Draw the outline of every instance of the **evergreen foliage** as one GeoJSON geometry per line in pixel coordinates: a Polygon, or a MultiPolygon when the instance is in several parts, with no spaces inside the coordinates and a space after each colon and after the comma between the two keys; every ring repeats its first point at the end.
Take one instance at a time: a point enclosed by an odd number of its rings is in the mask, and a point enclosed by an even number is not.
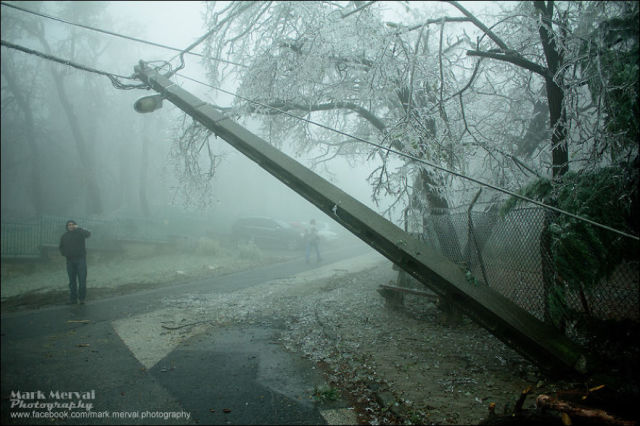
{"type": "MultiPolygon", "coordinates": [[[[588,219],[631,234],[638,234],[632,212],[638,199],[638,168],[630,165],[621,167],[617,166],[602,168],[594,171],[570,172],[564,175],[560,183],[555,185],[548,179],[544,178],[537,180],[522,190],[522,195],[539,200],[588,219]]],[[[559,277],[572,289],[588,291],[603,279],[609,278],[617,266],[624,261],[637,260],[640,247],[637,241],[566,215],[556,214],[547,230],[548,234],[551,238],[551,253],[555,269],[559,277]]],[[[512,197],[503,206],[501,213],[506,214],[519,203],[519,199],[512,197]]],[[[558,296],[562,297],[562,289],[558,289],[558,296]]]]}
{"type": "Polygon", "coordinates": [[[605,149],[614,160],[630,152],[637,153],[637,145],[640,134],[638,126],[640,122],[640,105],[638,95],[640,91],[640,50],[639,45],[640,35],[638,2],[621,2],[613,5],[621,10],[615,16],[602,20],[591,33],[589,38],[584,39],[580,48],[580,66],[587,76],[587,82],[594,104],[602,103],[606,117],[606,130],[608,134],[606,138],[601,138],[597,141],[604,153],[605,149]]]}

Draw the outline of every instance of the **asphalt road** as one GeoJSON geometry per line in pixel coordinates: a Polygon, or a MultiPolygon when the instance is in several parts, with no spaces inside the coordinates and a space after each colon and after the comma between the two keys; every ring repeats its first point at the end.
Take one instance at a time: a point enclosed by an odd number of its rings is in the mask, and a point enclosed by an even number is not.
{"type": "MultiPolygon", "coordinates": [[[[121,296],[90,301],[86,305],[56,306],[2,315],[1,328],[1,396],[2,424],[327,424],[312,396],[315,386],[325,384],[321,374],[310,361],[284,351],[274,341],[279,325],[274,324],[258,327],[229,327],[212,335],[208,332],[195,336],[166,355],[164,359],[147,369],[139,362],[119,337],[112,325],[112,321],[159,309],[161,298],[189,293],[231,292],[272,280],[289,277],[314,267],[305,263],[303,256],[289,261],[219,277],[198,280],[121,296]]],[[[344,245],[324,254],[323,265],[353,257],[369,250],[362,243],[344,245]]]]}

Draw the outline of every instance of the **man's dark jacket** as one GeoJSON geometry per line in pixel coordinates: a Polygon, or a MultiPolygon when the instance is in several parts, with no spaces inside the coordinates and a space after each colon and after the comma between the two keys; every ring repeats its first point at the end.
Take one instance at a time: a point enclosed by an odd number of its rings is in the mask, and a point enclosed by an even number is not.
{"type": "Polygon", "coordinates": [[[68,259],[78,259],[86,256],[85,238],[86,239],[92,234],[88,231],[81,228],[77,228],[73,231],[68,231],[61,236],[59,248],[60,253],[68,259]]]}

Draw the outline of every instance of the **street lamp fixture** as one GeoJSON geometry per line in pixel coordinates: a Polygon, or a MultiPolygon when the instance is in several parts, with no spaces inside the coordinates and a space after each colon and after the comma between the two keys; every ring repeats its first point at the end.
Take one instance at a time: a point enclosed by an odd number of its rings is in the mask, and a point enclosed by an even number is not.
{"type": "Polygon", "coordinates": [[[162,108],[162,95],[152,95],[148,96],[138,99],[134,104],[134,108],[136,112],[143,113],[149,113],[161,108],[162,108]]]}

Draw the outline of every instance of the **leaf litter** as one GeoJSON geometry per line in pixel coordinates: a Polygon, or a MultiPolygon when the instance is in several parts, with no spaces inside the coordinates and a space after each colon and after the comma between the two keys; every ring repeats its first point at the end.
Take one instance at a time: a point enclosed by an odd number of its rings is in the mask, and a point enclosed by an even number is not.
{"type": "Polygon", "coordinates": [[[391,310],[377,291],[379,285],[392,283],[398,276],[387,260],[363,271],[353,272],[333,269],[332,275],[314,279],[313,275],[276,280],[230,293],[200,295],[186,294],[182,296],[162,299],[164,304],[183,313],[182,323],[167,324],[165,328],[204,324],[208,327],[221,327],[233,325],[278,325],[281,329],[278,342],[286,349],[309,358],[322,368],[329,386],[340,391],[341,397],[358,413],[358,421],[365,424],[475,424],[486,418],[490,404],[505,412],[512,410],[522,389],[533,384],[539,392],[554,392],[561,384],[548,381],[537,368],[486,331],[465,318],[459,326],[442,325],[440,312],[435,304],[417,296],[406,296],[403,309],[391,310]]]}

